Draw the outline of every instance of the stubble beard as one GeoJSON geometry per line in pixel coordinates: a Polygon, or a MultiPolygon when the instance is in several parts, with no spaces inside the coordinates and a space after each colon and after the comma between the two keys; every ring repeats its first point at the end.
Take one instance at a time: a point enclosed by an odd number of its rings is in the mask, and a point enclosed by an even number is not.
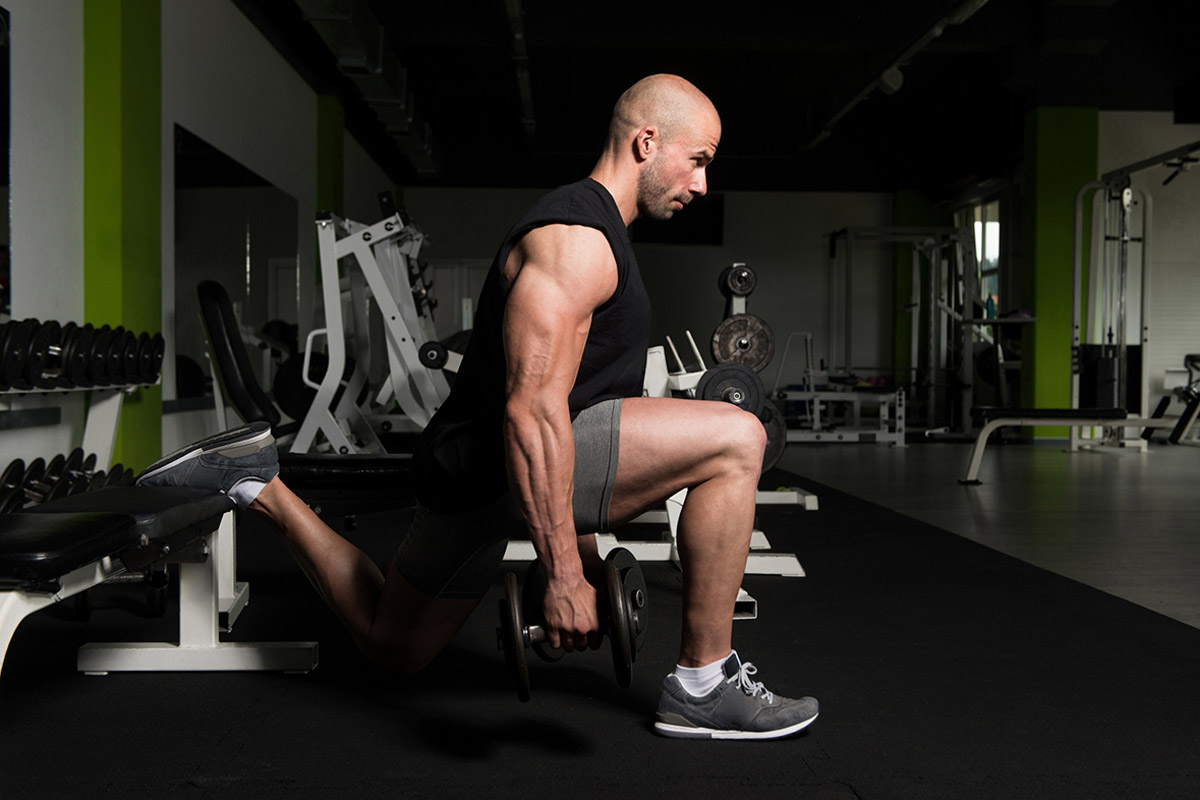
{"type": "Polygon", "coordinates": [[[670,219],[677,210],[672,207],[673,199],[670,187],[665,185],[661,178],[662,169],[657,159],[648,164],[638,177],[638,202],[641,215],[652,219],[663,220],[670,219]]]}

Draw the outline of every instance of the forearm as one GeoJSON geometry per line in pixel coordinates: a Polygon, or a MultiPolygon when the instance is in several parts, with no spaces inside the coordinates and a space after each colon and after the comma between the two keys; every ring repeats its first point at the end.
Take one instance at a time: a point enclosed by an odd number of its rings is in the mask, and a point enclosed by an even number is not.
{"type": "Polygon", "coordinates": [[[509,479],[516,502],[524,517],[534,547],[549,579],[571,581],[582,575],[572,508],[574,461],[574,442],[567,408],[539,410],[530,408],[519,401],[512,403],[506,415],[505,434],[509,479]]]}

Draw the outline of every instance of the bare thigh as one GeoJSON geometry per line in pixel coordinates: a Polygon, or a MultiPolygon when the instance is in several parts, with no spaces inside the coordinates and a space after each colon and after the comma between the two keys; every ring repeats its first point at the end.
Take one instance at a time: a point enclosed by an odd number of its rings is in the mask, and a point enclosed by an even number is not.
{"type": "Polygon", "coordinates": [[[761,421],[730,403],[676,398],[627,398],[622,404],[620,428],[620,457],[609,515],[614,525],[618,525],[659,504],[681,489],[693,487],[716,476],[719,468],[731,458],[747,463],[761,463],[765,434],[761,421]]]}

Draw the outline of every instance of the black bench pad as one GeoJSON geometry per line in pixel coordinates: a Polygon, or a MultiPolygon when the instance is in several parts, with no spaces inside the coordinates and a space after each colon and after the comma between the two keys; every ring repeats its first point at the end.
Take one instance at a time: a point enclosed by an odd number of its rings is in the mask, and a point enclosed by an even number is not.
{"type": "Polygon", "coordinates": [[[82,512],[71,514],[52,514],[18,513],[0,516],[0,578],[25,582],[38,582],[51,580],[108,555],[118,552],[137,543],[134,520],[123,514],[100,512],[82,512]]]}
{"type": "Polygon", "coordinates": [[[416,504],[412,487],[411,456],[404,454],[357,454],[351,455],[329,454],[280,454],[280,479],[294,492],[307,503],[321,506],[328,513],[365,513],[371,511],[409,507],[416,504]]]}
{"type": "Polygon", "coordinates": [[[973,417],[988,420],[1006,418],[1092,419],[1127,419],[1128,413],[1125,409],[1113,408],[1091,408],[1069,409],[980,407],[972,407],[971,412],[973,417]]]}
{"type": "Polygon", "coordinates": [[[97,491],[71,496],[18,513],[0,516],[0,577],[25,581],[47,581],[108,556],[121,556],[128,568],[137,569],[160,558],[160,548],[141,544],[197,538],[215,529],[224,513],[235,507],[227,496],[188,488],[112,486],[97,491]]]}

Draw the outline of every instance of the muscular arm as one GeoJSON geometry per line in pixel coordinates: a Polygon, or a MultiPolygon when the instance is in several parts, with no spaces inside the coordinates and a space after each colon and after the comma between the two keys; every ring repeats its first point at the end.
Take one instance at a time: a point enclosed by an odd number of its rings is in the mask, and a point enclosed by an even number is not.
{"type": "Polygon", "coordinates": [[[512,285],[505,312],[504,343],[507,362],[507,399],[504,432],[510,483],[547,576],[546,619],[551,644],[573,650],[598,628],[594,592],[583,576],[572,509],[574,460],[575,453],[567,398],[574,384],[594,310],[611,296],[617,285],[617,268],[604,233],[589,227],[556,225],[537,229],[524,236],[510,255],[504,273],[512,285]]]}

